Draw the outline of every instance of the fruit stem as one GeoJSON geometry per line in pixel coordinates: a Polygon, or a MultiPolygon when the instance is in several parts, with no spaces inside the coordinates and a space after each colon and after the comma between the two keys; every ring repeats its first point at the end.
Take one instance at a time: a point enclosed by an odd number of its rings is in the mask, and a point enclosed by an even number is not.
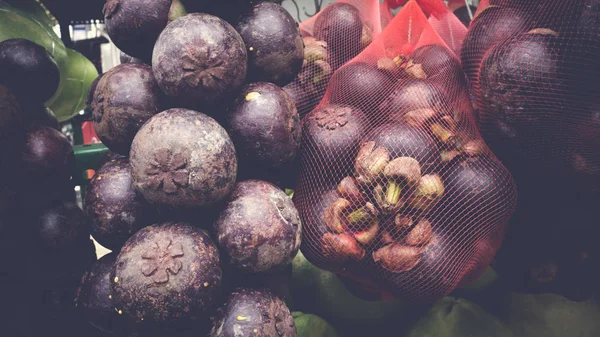
{"type": "Polygon", "coordinates": [[[402,190],[399,184],[398,185],[395,181],[391,181],[388,185],[386,192],[386,201],[391,205],[396,205],[398,202],[400,198],[401,190],[402,190]]]}

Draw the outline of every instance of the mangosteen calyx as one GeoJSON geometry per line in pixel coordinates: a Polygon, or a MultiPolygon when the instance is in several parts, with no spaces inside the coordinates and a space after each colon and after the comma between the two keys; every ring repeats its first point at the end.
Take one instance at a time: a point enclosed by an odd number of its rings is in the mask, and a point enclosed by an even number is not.
{"type": "Polygon", "coordinates": [[[412,110],[403,115],[403,119],[406,123],[414,127],[422,127],[430,120],[438,114],[436,110],[428,108],[422,108],[418,109],[412,110]]]}
{"type": "Polygon", "coordinates": [[[382,174],[390,159],[389,151],[384,147],[376,147],[376,143],[372,141],[363,144],[360,149],[355,162],[355,168],[357,176],[356,179],[359,183],[359,184],[366,185],[374,182],[377,177],[382,174]]]}
{"type": "Polygon", "coordinates": [[[416,267],[421,260],[421,251],[418,247],[409,246],[398,243],[392,243],[381,248],[374,252],[372,256],[374,261],[383,268],[389,271],[397,273],[409,271],[416,267]]]}
{"type": "Polygon", "coordinates": [[[350,177],[346,177],[338,184],[337,191],[341,197],[356,203],[362,203],[365,199],[365,195],[361,191],[358,186],[354,178],[350,177]]]}
{"type": "Polygon", "coordinates": [[[209,64],[206,64],[207,60],[201,59],[196,54],[190,54],[184,55],[182,67],[184,71],[184,79],[191,87],[198,87],[201,82],[204,87],[217,87],[220,81],[221,81],[225,78],[227,71],[224,65],[225,61],[221,58],[213,58],[209,60],[209,64]]]}
{"type": "Polygon", "coordinates": [[[334,201],[328,205],[323,214],[323,219],[328,228],[332,231],[336,233],[344,233],[343,218],[345,213],[346,215],[351,207],[351,202],[343,198],[339,198],[334,201]]]}
{"type": "Polygon", "coordinates": [[[407,74],[414,78],[419,79],[427,79],[427,76],[428,77],[426,73],[423,69],[422,64],[414,63],[413,60],[409,60],[406,64],[405,68],[404,68],[407,74]]]}
{"type": "Polygon", "coordinates": [[[421,219],[413,229],[409,232],[405,238],[406,244],[417,247],[425,245],[432,241],[433,236],[433,232],[431,223],[425,219],[421,219]]]}
{"type": "Polygon", "coordinates": [[[147,185],[150,189],[156,190],[163,188],[164,192],[168,194],[174,194],[181,188],[187,187],[189,183],[189,171],[186,169],[188,161],[182,153],[172,153],[170,149],[164,148],[158,150],[155,155],[155,160],[145,172],[148,176],[147,185]]]}
{"type": "Polygon", "coordinates": [[[333,262],[343,263],[350,260],[359,261],[363,259],[366,254],[366,252],[358,243],[354,237],[346,233],[337,234],[331,233],[325,233],[321,240],[323,255],[329,260],[333,262]]]}
{"type": "Polygon", "coordinates": [[[304,39],[305,46],[304,53],[304,63],[305,67],[308,63],[315,62],[321,60],[326,60],[328,56],[326,46],[327,48],[327,44],[325,41],[321,41],[314,39],[316,38],[308,37],[304,39]]]}
{"type": "Polygon", "coordinates": [[[451,124],[447,127],[441,123],[433,123],[430,127],[431,132],[435,135],[437,139],[443,143],[447,143],[454,140],[456,137],[452,129],[456,129],[454,123],[449,116],[445,116],[441,119],[448,124],[451,124]]]}
{"type": "Polygon", "coordinates": [[[143,275],[152,279],[155,284],[161,284],[169,282],[169,274],[176,275],[181,270],[183,266],[180,259],[184,254],[182,243],[174,243],[169,239],[156,241],[153,248],[145,251],[142,254],[143,263],[141,269],[143,275]]]}
{"type": "Polygon", "coordinates": [[[424,175],[419,181],[418,185],[409,202],[411,207],[423,210],[427,210],[440,200],[444,193],[444,184],[440,176],[436,174],[431,174],[429,175],[424,175]]]}
{"type": "Polygon", "coordinates": [[[404,206],[404,200],[402,197],[402,192],[406,187],[411,188],[417,184],[421,178],[421,168],[419,162],[415,159],[411,157],[400,157],[389,162],[386,166],[383,171],[384,182],[385,186],[378,184],[374,191],[375,199],[382,210],[387,213],[394,212],[398,210],[404,206]]]}

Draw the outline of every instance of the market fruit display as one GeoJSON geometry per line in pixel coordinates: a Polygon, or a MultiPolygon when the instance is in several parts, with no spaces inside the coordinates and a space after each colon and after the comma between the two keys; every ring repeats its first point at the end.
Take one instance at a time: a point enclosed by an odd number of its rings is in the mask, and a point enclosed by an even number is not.
{"type": "Polygon", "coordinates": [[[595,0],[575,0],[568,2],[483,0],[468,31],[440,0],[414,1],[340,0],[328,5],[315,3],[316,12],[290,2],[243,0],[109,0],[89,3],[98,11],[110,39],[111,60],[91,60],[64,44],[82,51],[78,33],[72,46],[65,24],[75,12],[75,0],[1,0],[0,5],[0,266],[0,290],[3,334],[8,336],[173,337],[263,337],[472,336],[480,337],[595,336],[599,334],[597,219],[597,153],[598,67],[592,61],[599,50],[595,0]],[[80,126],[86,140],[97,136],[103,144],[81,145],[80,126]],[[98,75],[97,69],[120,59],[121,63],[98,75]],[[311,17],[299,24],[293,19],[303,14],[311,17]],[[56,20],[45,9],[58,10],[56,20]]]}

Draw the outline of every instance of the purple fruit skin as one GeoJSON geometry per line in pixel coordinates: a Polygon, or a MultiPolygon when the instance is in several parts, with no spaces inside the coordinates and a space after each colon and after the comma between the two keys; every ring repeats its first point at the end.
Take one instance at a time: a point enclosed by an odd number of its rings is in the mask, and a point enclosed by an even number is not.
{"type": "Polygon", "coordinates": [[[362,35],[363,23],[357,8],[347,3],[335,3],[324,8],[319,14],[314,23],[314,37],[318,40],[325,41],[331,54],[331,62],[333,69],[337,69],[345,63],[359,54],[362,48],[361,39],[362,35]]]}
{"type": "Polygon", "coordinates": [[[95,262],[92,266],[83,276],[75,297],[75,306],[81,313],[87,323],[100,331],[107,331],[114,332],[121,328],[123,321],[114,308],[111,292],[111,274],[114,268],[114,264],[118,253],[114,252],[104,256],[95,262]]]}
{"type": "Polygon", "coordinates": [[[268,182],[256,180],[248,180],[236,184],[228,203],[215,225],[215,232],[220,250],[227,258],[229,263],[238,269],[255,273],[269,272],[281,269],[290,264],[301,245],[302,226],[299,215],[291,199],[281,190],[268,182]]]}
{"type": "Polygon", "coordinates": [[[237,175],[237,156],[233,143],[226,131],[215,120],[200,112],[182,109],[170,109],[154,116],[139,130],[134,139],[130,154],[130,160],[135,188],[152,204],[186,208],[193,208],[213,205],[227,196],[235,183],[237,175]]]}
{"type": "Polygon", "coordinates": [[[161,92],[156,82],[150,65],[130,63],[116,66],[102,76],[95,89],[93,101],[91,105],[92,111],[92,119],[94,128],[100,139],[108,148],[115,152],[125,155],[129,154],[131,143],[139,128],[150,118],[161,111],[160,102],[161,92]]]}
{"type": "Polygon", "coordinates": [[[4,139],[7,135],[6,134],[17,129],[21,129],[24,120],[23,113],[17,100],[10,89],[7,86],[0,84],[0,140],[4,139]]]}
{"type": "Polygon", "coordinates": [[[248,55],[248,80],[252,82],[266,81],[282,86],[291,82],[301,70],[304,59],[304,44],[297,24],[289,13],[280,5],[267,2],[255,3],[249,11],[243,14],[236,25],[236,29],[240,34],[246,46],[248,55]]]}
{"type": "Polygon", "coordinates": [[[294,103],[289,95],[279,87],[271,83],[262,82],[248,84],[244,87],[230,110],[227,120],[228,129],[239,155],[240,165],[250,168],[258,167],[269,169],[278,169],[294,161],[296,154],[300,147],[301,135],[301,127],[298,114],[294,103]]]}
{"type": "Polygon", "coordinates": [[[74,169],[75,159],[72,145],[66,136],[60,132],[47,126],[34,126],[29,128],[25,136],[25,143],[20,148],[20,153],[15,166],[19,168],[15,174],[20,178],[15,181],[22,185],[19,189],[22,193],[21,205],[27,208],[35,208],[61,198],[69,186],[71,175],[74,169]],[[29,193],[33,190],[38,193],[29,193]]]}
{"type": "Polygon", "coordinates": [[[112,159],[99,168],[90,182],[85,199],[85,210],[93,220],[92,225],[92,235],[101,245],[114,251],[119,250],[129,237],[146,225],[150,224],[149,219],[152,212],[149,206],[133,187],[133,179],[131,173],[131,167],[127,159],[112,159]]]}
{"type": "Polygon", "coordinates": [[[405,156],[412,157],[420,163],[422,170],[427,171],[436,168],[440,163],[440,152],[434,140],[424,131],[406,124],[397,122],[395,123],[382,125],[373,131],[367,139],[373,141],[377,144],[375,145],[384,147],[389,151],[391,159],[405,156]]]}
{"type": "Polygon", "coordinates": [[[60,80],[60,72],[57,63],[49,52],[43,47],[25,39],[10,39],[0,42],[0,84],[6,84],[20,100],[29,101],[34,101],[41,103],[51,98],[58,88],[60,80]]]}
{"type": "Polygon", "coordinates": [[[311,160],[313,167],[318,168],[318,172],[311,173],[323,176],[334,175],[342,179],[347,173],[343,168],[351,169],[352,165],[347,165],[354,159],[359,147],[359,143],[368,131],[368,123],[366,117],[361,111],[347,105],[333,104],[324,106],[314,110],[303,119],[303,136],[301,152],[303,160],[311,160]],[[336,119],[342,111],[346,111],[342,120],[336,119]],[[321,121],[319,115],[330,116],[321,121]]]}
{"type": "Polygon", "coordinates": [[[447,92],[457,92],[467,85],[466,76],[459,61],[456,57],[448,48],[435,44],[428,44],[420,47],[413,51],[409,59],[415,64],[419,64],[427,75],[428,82],[435,82],[439,85],[446,88],[447,92]]]}
{"type": "Polygon", "coordinates": [[[490,48],[516,34],[523,32],[532,27],[525,18],[524,14],[517,10],[508,8],[489,7],[484,10],[471,22],[470,27],[462,45],[461,54],[461,62],[476,95],[479,91],[479,84],[478,80],[480,64],[485,55],[490,48]]]}
{"type": "Polygon", "coordinates": [[[81,242],[85,242],[89,239],[91,219],[87,215],[87,214],[76,205],[71,203],[58,203],[46,208],[37,216],[36,227],[37,236],[39,240],[40,247],[50,250],[60,250],[80,244],[81,242]]]}
{"type": "Polygon", "coordinates": [[[170,21],[169,15],[174,0],[158,0],[150,2],[143,0],[107,0],[103,10],[107,31],[112,40],[118,48],[127,54],[145,61],[150,61],[155,43],[160,34],[170,21]]]}
{"type": "Polygon", "coordinates": [[[227,337],[236,335],[243,336],[271,336],[292,337],[296,337],[296,329],[293,318],[288,308],[283,301],[274,295],[269,290],[265,289],[238,288],[230,294],[224,305],[218,309],[211,333],[209,337],[227,337]]]}
{"type": "Polygon", "coordinates": [[[111,278],[111,290],[116,309],[141,324],[168,324],[180,320],[201,320],[218,300],[220,294],[222,272],[217,248],[206,233],[199,229],[184,223],[169,222],[146,227],[134,234],[125,244],[118,255],[111,278]]]}
{"type": "Polygon", "coordinates": [[[364,112],[370,119],[375,119],[378,107],[386,97],[386,93],[391,92],[394,82],[393,78],[373,65],[362,62],[354,62],[344,66],[334,73],[329,83],[327,94],[329,98],[329,103],[336,104],[346,104],[354,107],[364,112]]]}
{"type": "Polygon", "coordinates": [[[234,96],[245,82],[247,71],[247,55],[243,40],[231,25],[219,18],[208,14],[194,13],[180,18],[168,25],[162,33],[156,43],[153,54],[152,65],[154,74],[161,89],[168,95],[177,99],[180,107],[195,108],[216,109],[215,114],[222,114],[224,109],[215,106],[234,96]]]}
{"type": "Polygon", "coordinates": [[[99,76],[94,80],[90,86],[87,97],[86,98],[86,105],[91,111],[96,89],[99,82],[100,81],[104,74],[99,74],[99,76]]]}
{"type": "Polygon", "coordinates": [[[396,85],[396,90],[393,92],[380,104],[379,109],[384,115],[388,116],[394,120],[413,110],[422,109],[432,109],[440,114],[444,111],[450,99],[442,89],[435,83],[420,79],[403,80],[396,85]]]}

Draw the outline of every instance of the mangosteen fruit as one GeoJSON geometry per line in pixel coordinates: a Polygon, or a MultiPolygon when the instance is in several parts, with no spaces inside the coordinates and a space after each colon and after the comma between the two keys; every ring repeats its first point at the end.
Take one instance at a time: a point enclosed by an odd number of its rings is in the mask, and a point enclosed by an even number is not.
{"type": "Polygon", "coordinates": [[[438,214],[443,220],[440,225],[457,227],[473,232],[482,228],[492,228],[496,226],[504,226],[514,211],[516,203],[516,187],[513,178],[507,169],[495,159],[488,156],[477,156],[468,158],[457,158],[448,164],[443,175],[445,190],[443,198],[432,212],[438,214]]]}
{"type": "Polygon", "coordinates": [[[143,0],[107,0],[103,10],[104,17],[107,31],[113,43],[121,50],[129,55],[147,62],[151,60],[154,47],[159,36],[168,23],[186,14],[185,10],[179,0],[159,0],[148,3],[143,0]]]}
{"type": "Polygon", "coordinates": [[[282,88],[291,96],[295,103],[300,116],[302,118],[316,107],[323,97],[332,74],[333,70],[329,62],[329,55],[326,42],[318,40],[311,36],[303,37],[304,45],[304,61],[301,70],[296,78],[290,83],[282,88]]]}
{"type": "Polygon", "coordinates": [[[337,69],[344,64],[359,54],[362,49],[363,45],[361,41],[363,34],[363,23],[358,9],[351,4],[338,2],[325,7],[318,15],[314,23],[314,35],[316,39],[326,42],[330,53],[331,62],[333,69],[337,69]]]}
{"type": "Polygon", "coordinates": [[[215,232],[220,250],[225,257],[228,263],[241,270],[256,273],[262,273],[282,269],[291,263],[301,244],[302,227],[299,215],[291,199],[281,190],[268,182],[256,180],[249,180],[237,183],[233,190],[227,205],[221,214],[215,225],[215,232]]]}
{"type": "Polygon", "coordinates": [[[286,304],[268,290],[264,289],[238,288],[229,295],[224,305],[218,309],[216,315],[210,337],[243,336],[271,336],[292,337],[296,337],[296,330],[293,318],[286,304]]]}
{"type": "Polygon", "coordinates": [[[41,248],[51,250],[60,250],[66,247],[74,246],[89,239],[91,220],[83,210],[73,203],[68,203],[58,202],[44,209],[37,217],[35,228],[37,240],[41,248]]]}
{"type": "MultiPolygon", "coordinates": [[[[293,162],[300,147],[301,135],[301,127],[298,114],[294,103],[287,93],[279,87],[271,83],[263,82],[247,84],[242,90],[230,110],[227,117],[227,128],[236,149],[239,154],[240,175],[252,171],[256,174],[249,173],[248,176],[260,176],[260,171],[266,170],[271,171],[279,169],[293,162]]],[[[260,178],[268,178],[264,176],[260,178]]]]}
{"type": "Polygon", "coordinates": [[[564,128],[568,128],[568,123],[561,122],[570,117],[564,116],[564,108],[569,94],[562,83],[562,78],[565,71],[560,64],[564,53],[559,46],[559,38],[555,32],[547,29],[537,29],[515,36],[489,50],[482,62],[479,72],[480,100],[480,122],[482,134],[492,149],[503,160],[522,154],[530,161],[539,163],[549,161],[561,166],[565,160],[560,158],[565,146],[563,133],[564,128]]]}
{"type": "Polygon", "coordinates": [[[98,331],[107,335],[114,334],[118,334],[123,328],[123,320],[114,309],[115,307],[112,299],[111,286],[111,274],[113,270],[117,255],[118,253],[114,252],[104,256],[94,263],[88,271],[86,271],[82,278],[75,297],[75,306],[82,318],[89,326],[98,331]]]}
{"type": "Polygon", "coordinates": [[[102,142],[111,150],[128,156],[134,136],[142,125],[154,115],[161,111],[160,106],[161,91],[156,82],[150,65],[130,63],[116,66],[102,76],[95,89],[92,106],[92,119],[95,131],[102,142]]]}
{"type": "Polygon", "coordinates": [[[411,77],[419,79],[425,79],[430,82],[434,82],[440,86],[445,88],[448,93],[457,93],[467,86],[466,78],[460,62],[452,52],[447,48],[437,44],[428,44],[420,47],[413,51],[406,65],[405,70],[411,77]]]}
{"type": "Polygon", "coordinates": [[[43,47],[25,39],[11,39],[0,42],[0,83],[8,86],[16,97],[20,100],[42,103],[52,97],[58,88],[60,80],[60,72],[57,63],[49,52],[43,47]]]}
{"type": "Polygon", "coordinates": [[[167,325],[182,321],[193,321],[202,319],[216,302],[220,293],[222,272],[219,260],[219,254],[216,247],[208,235],[201,230],[184,223],[168,222],[143,228],[131,237],[125,244],[117,257],[111,279],[111,292],[117,313],[131,318],[141,326],[167,325]]]}
{"type": "Polygon", "coordinates": [[[311,169],[315,170],[312,174],[321,176],[338,176],[343,179],[350,167],[348,163],[352,161],[358,150],[359,144],[368,131],[369,125],[365,115],[359,110],[348,105],[336,104],[330,104],[316,109],[304,118],[303,123],[302,158],[303,166],[310,165],[311,169]]]}
{"type": "Polygon", "coordinates": [[[329,103],[336,104],[344,104],[349,105],[365,113],[369,119],[373,120],[377,118],[377,110],[379,106],[386,98],[392,90],[394,79],[376,66],[363,62],[353,62],[342,67],[335,72],[330,81],[327,92],[329,103]]]}
{"type": "Polygon", "coordinates": [[[92,236],[103,246],[114,251],[118,251],[130,236],[149,223],[152,213],[150,207],[134,188],[130,165],[128,159],[114,159],[107,162],[98,169],[90,182],[85,198],[85,210],[93,220],[91,228],[92,236]]]}
{"type": "MultiPolygon", "coordinates": [[[[409,157],[415,159],[419,166],[421,171],[426,172],[430,172],[436,169],[440,163],[441,157],[439,149],[436,143],[430,135],[425,131],[407,124],[398,122],[385,124],[373,130],[362,144],[361,149],[372,143],[375,150],[378,148],[384,148],[388,153],[390,160],[402,157],[409,157]]],[[[357,162],[360,160],[357,156],[357,162]]]]}
{"type": "Polygon", "coordinates": [[[86,99],[86,107],[91,110],[92,110],[92,105],[94,101],[95,92],[98,84],[104,74],[100,74],[91,84],[86,99]]]}
{"type": "MultiPolygon", "coordinates": [[[[193,13],[185,16],[169,24],[161,34],[156,43],[153,54],[152,65],[154,74],[160,87],[167,95],[175,98],[181,106],[192,108],[213,108],[220,103],[232,98],[242,86],[246,78],[248,60],[244,43],[241,37],[233,27],[225,21],[215,16],[202,13],[193,13]]],[[[217,113],[223,113],[224,109],[219,108],[217,113]]]]}
{"type": "Polygon", "coordinates": [[[58,131],[61,131],[60,123],[54,113],[48,108],[42,104],[30,104],[21,103],[29,125],[38,126],[46,126],[54,129],[58,131]]]}
{"type": "Polygon", "coordinates": [[[73,148],[67,137],[59,131],[46,126],[34,126],[29,128],[25,136],[25,142],[20,148],[20,155],[17,164],[18,170],[17,174],[24,179],[19,179],[20,189],[23,193],[22,197],[24,202],[22,205],[28,208],[35,208],[35,207],[63,196],[66,189],[69,185],[75,162],[73,148]],[[30,193],[30,191],[37,191],[37,193],[30,193]]]}
{"type": "Polygon", "coordinates": [[[252,5],[250,9],[241,16],[236,27],[246,46],[248,57],[248,81],[255,82],[264,81],[283,86],[291,82],[298,74],[302,66],[304,58],[304,44],[298,25],[289,12],[280,5],[268,2],[260,2],[252,5]]]}
{"type": "Polygon", "coordinates": [[[415,111],[430,110],[431,117],[440,116],[448,109],[448,104],[450,97],[442,90],[440,86],[435,83],[427,81],[423,79],[412,79],[400,81],[396,84],[396,88],[379,106],[380,112],[393,120],[402,120],[402,116],[415,111]]]}
{"type": "Polygon", "coordinates": [[[475,94],[478,94],[479,90],[478,78],[481,61],[490,48],[514,35],[525,31],[532,26],[523,13],[516,9],[491,6],[482,11],[473,19],[463,43],[461,51],[461,62],[466,73],[474,90],[475,94]]]}
{"type": "Polygon", "coordinates": [[[7,86],[0,84],[0,140],[5,144],[5,138],[11,138],[10,135],[16,131],[14,130],[22,129],[22,126],[25,120],[24,114],[16,98],[7,86]]]}
{"type": "Polygon", "coordinates": [[[177,207],[190,208],[212,205],[226,197],[233,187],[237,176],[237,158],[234,146],[225,129],[209,116],[196,111],[181,109],[170,109],[154,116],[139,130],[133,141],[130,156],[134,186],[146,200],[153,204],[177,207]]]}

